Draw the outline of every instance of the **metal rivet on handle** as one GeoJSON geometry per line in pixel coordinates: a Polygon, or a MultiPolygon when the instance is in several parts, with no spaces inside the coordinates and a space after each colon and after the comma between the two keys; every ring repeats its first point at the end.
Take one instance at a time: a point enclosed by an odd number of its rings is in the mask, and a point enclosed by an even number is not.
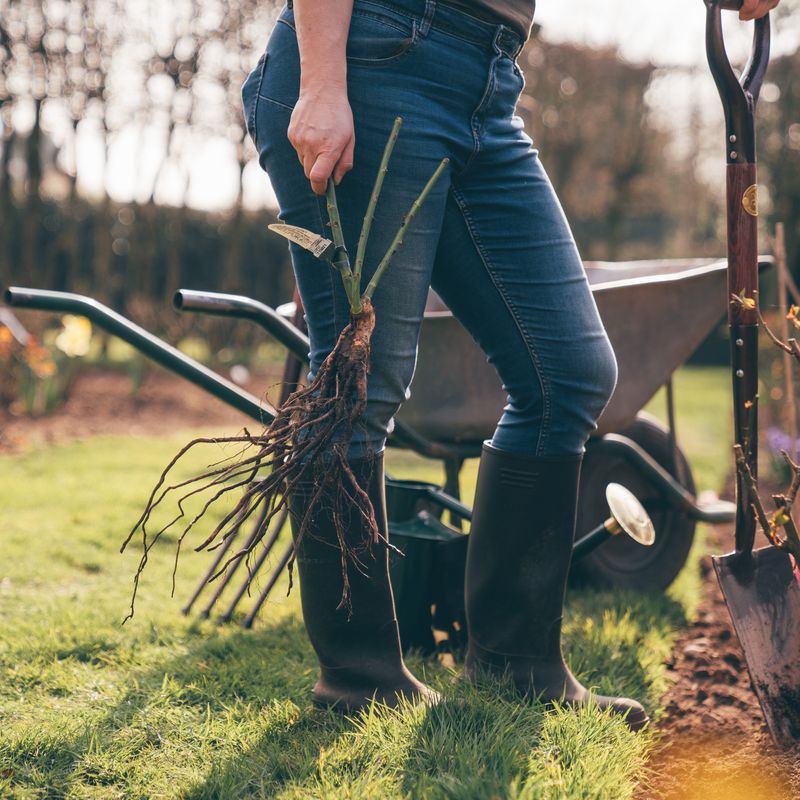
{"type": "Polygon", "coordinates": [[[736,376],[739,378],[743,378],[744,376],[744,371],[741,369],[740,369],[736,371],[736,376]]]}
{"type": "Polygon", "coordinates": [[[743,339],[739,338],[740,339],[736,339],[735,343],[737,347],[741,347],[745,344],[744,343],[743,339]]]}
{"type": "Polygon", "coordinates": [[[730,155],[731,159],[735,159],[734,160],[738,158],[738,154],[737,151],[733,150],[735,151],[731,151],[730,155]]]}
{"type": "Polygon", "coordinates": [[[734,144],[737,140],[737,138],[735,134],[731,134],[729,137],[729,141],[734,144]]]}

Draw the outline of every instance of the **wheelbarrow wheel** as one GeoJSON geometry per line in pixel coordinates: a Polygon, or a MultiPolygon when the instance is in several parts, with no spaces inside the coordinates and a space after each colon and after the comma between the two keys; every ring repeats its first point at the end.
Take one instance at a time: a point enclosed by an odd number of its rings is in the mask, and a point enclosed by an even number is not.
{"type": "MultiPolygon", "coordinates": [[[[685,564],[693,542],[696,524],[689,516],[668,506],[656,488],[647,480],[622,456],[594,450],[590,444],[587,448],[582,469],[577,524],[578,534],[591,530],[609,517],[605,489],[609,482],[620,483],[634,493],[650,514],[656,533],[656,543],[650,547],[642,546],[622,534],[601,545],[598,549],[573,564],[571,578],[573,584],[598,588],[614,588],[647,591],[665,590],[675,579],[685,564]]],[[[634,441],[691,493],[695,495],[695,486],[690,467],[682,451],[677,447],[677,463],[673,463],[669,432],[657,419],[641,411],[634,422],[619,433],[634,441]]]]}

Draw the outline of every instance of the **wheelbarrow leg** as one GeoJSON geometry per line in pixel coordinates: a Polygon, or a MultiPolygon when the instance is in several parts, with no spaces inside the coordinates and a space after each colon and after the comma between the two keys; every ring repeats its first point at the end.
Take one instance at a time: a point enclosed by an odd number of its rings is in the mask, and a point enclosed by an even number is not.
{"type": "Polygon", "coordinates": [[[665,385],[668,423],[670,452],[672,471],[679,483],[684,484],[684,480],[682,459],[679,456],[679,450],[675,417],[673,376],[671,376],[665,385]]]}
{"type": "Polygon", "coordinates": [[[202,593],[213,575],[215,575],[222,563],[225,556],[235,541],[238,537],[238,528],[236,528],[236,532],[229,536],[218,549],[216,557],[203,577],[196,587],[194,592],[189,600],[182,610],[183,615],[188,615],[194,604],[202,593]]]}
{"type": "Polygon", "coordinates": [[[256,617],[290,559],[294,549],[293,543],[290,543],[282,554],[278,562],[269,577],[267,583],[256,601],[254,606],[244,619],[242,623],[242,627],[247,628],[251,628],[256,617]]]}
{"type": "MultiPolygon", "coordinates": [[[[237,558],[228,567],[224,575],[220,577],[218,586],[204,609],[200,613],[201,618],[205,619],[209,618],[212,609],[228,585],[241,564],[246,557],[242,555],[237,558]]],[[[259,513],[255,524],[245,544],[244,549],[247,549],[251,547],[259,534],[265,519],[268,512],[268,506],[265,505],[259,513]]]]}
{"type": "MultiPolygon", "coordinates": [[[[461,500],[460,489],[460,473],[465,459],[458,457],[444,459],[445,477],[445,492],[453,498],[457,500],[461,500]]],[[[456,530],[462,530],[462,518],[458,515],[451,511],[450,514],[450,523],[456,530]]]]}
{"type": "MultiPolygon", "coordinates": [[[[244,582],[220,619],[222,623],[230,620],[237,604],[261,567],[274,544],[278,534],[286,519],[285,515],[281,513],[274,532],[250,570],[244,582]]],[[[278,406],[283,404],[291,393],[296,390],[301,380],[302,362],[290,352],[285,361],[278,406]]],[[[229,537],[221,547],[212,565],[200,582],[183,610],[183,614],[188,614],[210,579],[218,570],[234,541],[238,537],[238,533],[229,537]]],[[[240,563],[240,558],[230,567],[211,599],[201,613],[201,618],[208,618],[213,607],[232,578],[240,563]]],[[[292,324],[299,330],[305,333],[304,314],[299,292],[295,289],[294,298],[296,309],[292,324]]],[[[245,548],[251,544],[264,521],[267,511],[266,507],[260,513],[253,531],[247,541],[245,548]]]]}
{"type": "Polygon", "coordinates": [[[243,596],[249,589],[255,576],[256,576],[274,547],[288,516],[288,510],[284,509],[279,515],[274,525],[272,533],[252,567],[248,572],[248,576],[243,582],[224,613],[220,616],[219,620],[222,624],[230,621],[237,606],[243,596]]]}

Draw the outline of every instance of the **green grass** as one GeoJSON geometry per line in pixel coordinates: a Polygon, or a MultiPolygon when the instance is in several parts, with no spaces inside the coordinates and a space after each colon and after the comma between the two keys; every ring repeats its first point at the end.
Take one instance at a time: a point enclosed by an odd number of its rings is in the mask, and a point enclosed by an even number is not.
{"type": "MultiPolygon", "coordinates": [[[[0,797],[31,798],[311,798],[629,798],[644,775],[654,735],[633,736],[622,723],[593,709],[548,711],[519,702],[506,685],[473,688],[453,682],[454,672],[434,661],[411,657],[411,668],[443,692],[446,700],[434,709],[373,710],[352,720],[312,708],[308,700],[317,666],[302,626],[297,592],[286,598],[285,581],[275,590],[252,632],[182,617],[180,610],[208,560],[187,548],[178,571],[175,599],[168,597],[175,537],[166,537],[151,559],[142,582],[135,618],[123,627],[137,554],[118,555],[119,545],[165,462],[188,437],[184,432],[169,439],[94,438],[0,459],[0,797]]],[[[666,596],[576,593],[570,597],[564,647],[578,677],[603,691],[616,691],[640,698],[656,713],[665,687],[664,666],[675,632],[697,602],[696,562],[666,596]]],[[[681,437],[702,487],[720,488],[727,468],[726,370],[683,370],[676,384],[681,437]]],[[[437,479],[437,467],[404,454],[391,454],[392,471],[437,479]]],[[[465,495],[471,495],[475,464],[465,470],[465,495]]],[[[193,457],[186,472],[220,456],[193,457]]]]}

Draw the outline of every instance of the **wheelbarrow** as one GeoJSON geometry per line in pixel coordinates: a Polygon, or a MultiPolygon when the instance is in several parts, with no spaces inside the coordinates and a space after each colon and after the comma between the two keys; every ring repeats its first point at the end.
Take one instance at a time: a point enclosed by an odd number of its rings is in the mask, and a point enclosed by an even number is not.
{"type": "MultiPolygon", "coordinates": [[[[573,572],[575,579],[589,584],[658,591],[666,588],[680,571],[691,547],[696,522],[732,521],[735,507],[722,501],[698,504],[689,465],[675,438],[672,391],[667,391],[670,429],[639,411],[663,384],[671,389],[670,377],[718,322],[725,293],[726,261],[670,261],[587,264],[587,275],[621,367],[618,388],[587,447],[584,463],[573,572]],[[636,509],[623,527],[609,516],[608,484],[620,484],[641,499],[655,526],[656,537],[636,529],[636,509]],[[614,535],[625,527],[639,539],[614,535]],[[664,340],[667,321],[676,334],[664,340]],[[721,304],[708,303],[709,296],[718,296],[721,304]]],[[[490,435],[506,401],[496,374],[474,342],[436,296],[431,294],[421,330],[419,360],[410,401],[402,408],[389,443],[444,462],[447,479],[444,486],[415,481],[386,480],[391,537],[406,554],[406,559],[394,559],[392,568],[404,643],[425,649],[432,648],[431,607],[437,627],[451,631],[460,618],[465,540],[458,523],[469,520],[472,512],[458,497],[458,472],[464,459],[479,456],[482,440],[490,435]],[[447,511],[451,525],[442,520],[447,511]]],[[[260,422],[269,422],[276,410],[91,298],[58,292],[11,287],[5,299],[13,307],[82,314],[164,366],[260,422]]],[[[298,380],[309,350],[297,302],[276,309],[242,296],[181,290],[174,296],[177,309],[253,320],[290,351],[284,376],[286,391],[298,380]]],[[[284,519],[279,519],[241,584],[234,590],[232,579],[242,562],[235,562],[218,582],[200,614],[208,617],[224,593],[234,592],[220,618],[229,621],[277,543],[284,519]]],[[[250,627],[292,553],[288,544],[279,554],[243,624],[250,627]]],[[[206,587],[204,578],[184,609],[188,614],[206,587]]],[[[206,574],[213,575],[233,541],[232,536],[206,574]]]]}

